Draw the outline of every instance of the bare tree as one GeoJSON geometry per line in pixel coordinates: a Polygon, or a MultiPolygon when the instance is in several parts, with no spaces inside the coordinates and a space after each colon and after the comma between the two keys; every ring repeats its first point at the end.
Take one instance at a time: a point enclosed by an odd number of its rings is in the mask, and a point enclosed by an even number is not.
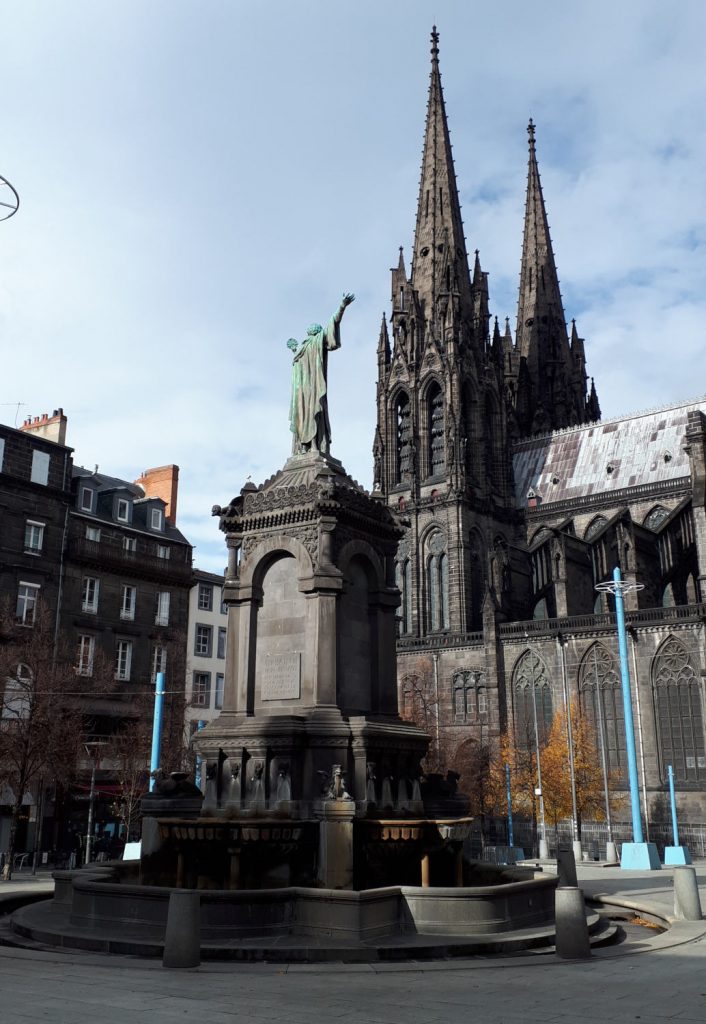
{"type": "Polygon", "coordinates": [[[52,779],[59,784],[67,784],[73,775],[86,738],[79,691],[85,689],[86,681],[76,673],[74,656],[63,643],[55,641],[55,625],[50,610],[40,604],[36,607],[33,624],[18,623],[11,607],[5,604],[0,611],[0,781],[8,784],[14,793],[7,860],[2,873],[5,880],[11,877],[19,822],[25,794],[44,779],[52,779]]]}

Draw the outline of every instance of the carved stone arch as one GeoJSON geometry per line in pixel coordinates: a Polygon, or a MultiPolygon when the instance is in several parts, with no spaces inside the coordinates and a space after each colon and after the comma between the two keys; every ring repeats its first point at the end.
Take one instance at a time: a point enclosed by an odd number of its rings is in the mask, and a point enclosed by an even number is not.
{"type": "Polygon", "coordinates": [[[592,539],[601,531],[608,521],[605,516],[598,514],[590,521],[585,530],[583,539],[589,541],[592,539]]]}
{"type": "Polygon", "coordinates": [[[299,576],[304,577],[313,575],[315,554],[308,550],[304,543],[293,537],[278,536],[261,541],[249,552],[241,564],[240,575],[240,587],[251,586],[260,587],[267,571],[273,562],[282,557],[294,557],[299,564],[299,576]]]}
{"type": "Polygon", "coordinates": [[[545,662],[534,650],[527,648],[518,658],[512,671],[512,689],[515,737],[517,745],[526,749],[535,747],[538,738],[540,746],[545,743],[550,731],[553,715],[552,679],[545,662]],[[535,708],[537,729],[539,736],[535,735],[535,708]]]}
{"type": "Polygon", "coordinates": [[[543,525],[534,532],[529,542],[529,546],[532,547],[539,543],[550,539],[553,535],[551,530],[543,525]]]}
{"type": "Polygon", "coordinates": [[[386,576],[384,567],[380,558],[372,546],[362,539],[351,539],[344,544],[339,553],[337,559],[338,565],[345,577],[350,562],[357,557],[369,566],[368,574],[371,590],[378,590],[384,587],[386,582],[386,576]]]}
{"type": "Polygon", "coordinates": [[[706,778],[706,744],[704,734],[704,715],[702,685],[685,644],[671,633],[658,648],[651,667],[651,676],[661,776],[666,780],[668,764],[672,764],[675,779],[682,784],[702,785],[706,778]]]}
{"type": "Polygon", "coordinates": [[[657,503],[646,515],[643,520],[643,524],[646,528],[657,531],[661,525],[670,515],[670,510],[657,503]]]}
{"type": "Polygon", "coordinates": [[[619,774],[624,779],[627,760],[626,749],[623,705],[619,663],[611,650],[602,641],[596,641],[585,651],[579,666],[578,677],[579,702],[583,714],[587,717],[595,732],[599,753],[604,750],[608,769],[619,774]]]}

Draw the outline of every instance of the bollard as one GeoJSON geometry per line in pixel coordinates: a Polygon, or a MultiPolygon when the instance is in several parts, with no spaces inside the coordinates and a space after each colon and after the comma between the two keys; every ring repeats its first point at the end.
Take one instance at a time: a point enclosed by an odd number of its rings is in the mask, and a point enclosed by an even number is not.
{"type": "Polygon", "coordinates": [[[559,843],[557,849],[557,866],[558,884],[562,887],[577,887],[577,878],[575,857],[573,847],[566,843],[559,843]]]}
{"type": "Polygon", "coordinates": [[[567,959],[585,959],[591,956],[590,943],[582,890],[577,887],[559,886],[555,892],[555,904],[556,952],[559,957],[567,959]]]}
{"type": "Polygon", "coordinates": [[[162,965],[166,968],[192,968],[200,965],[200,896],[199,892],[181,891],[174,891],[170,893],[162,965]]]}
{"type": "Polygon", "coordinates": [[[612,841],[608,841],[606,844],[606,855],[605,859],[608,864],[618,864],[619,862],[616,844],[612,841]]]}
{"type": "Polygon", "coordinates": [[[702,917],[702,911],[695,869],[689,866],[674,866],[673,870],[674,890],[674,913],[678,919],[690,921],[700,921],[702,917]]]}

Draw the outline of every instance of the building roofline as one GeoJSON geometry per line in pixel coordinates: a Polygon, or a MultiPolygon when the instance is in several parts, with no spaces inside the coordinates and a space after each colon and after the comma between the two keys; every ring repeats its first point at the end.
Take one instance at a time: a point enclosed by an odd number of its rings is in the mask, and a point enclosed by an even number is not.
{"type": "Polygon", "coordinates": [[[681,408],[688,408],[701,405],[706,405],[706,394],[688,400],[675,402],[626,414],[620,415],[607,419],[602,419],[579,425],[559,429],[545,433],[519,439],[511,446],[514,452],[522,450],[544,440],[553,438],[629,420],[633,420],[662,412],[666,412],[681,408]]]}

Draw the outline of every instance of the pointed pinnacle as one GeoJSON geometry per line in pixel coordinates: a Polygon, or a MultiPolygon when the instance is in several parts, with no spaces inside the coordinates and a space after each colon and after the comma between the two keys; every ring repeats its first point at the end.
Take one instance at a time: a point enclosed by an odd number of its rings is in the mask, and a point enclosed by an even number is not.
{"type": "Polygon", "coordinates": [[[433,25],[431,35],[431,39],[432,47],[431,45],[432,64],[438,65],[439,50],[438,46],[439,38],[439,34],[435,25],[433,25]]]}
{"type": "Polygon", "coordinates": [[[531,117],[527,128],[529,139],[529,146],[532,151],[535,147],[535,125],[531,117]]]}

